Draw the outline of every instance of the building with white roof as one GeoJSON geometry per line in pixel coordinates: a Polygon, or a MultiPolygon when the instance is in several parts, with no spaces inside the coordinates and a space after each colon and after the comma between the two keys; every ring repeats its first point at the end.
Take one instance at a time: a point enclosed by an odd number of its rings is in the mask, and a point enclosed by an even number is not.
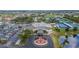
{"type": "Polygon", "coordinates": [[[39,23],[32,23],[33,28],[34,26],[34,31],[37,30],[46,30],[48,33],[49,35],[50,33],[52,30],[49,28],[52,28],[51,24],[43,23],[45,22],[41,22],[39,23]]]}
{"type": "Polygon", "coordinates": [[[51,28],[52,27],[51,24],[48,24],[43,22],[37,23],[39,22],[35,23],[32,23],[32,26],[35,28],[41,29],[42,27],[42,29],[45,28],[51,28]]]}

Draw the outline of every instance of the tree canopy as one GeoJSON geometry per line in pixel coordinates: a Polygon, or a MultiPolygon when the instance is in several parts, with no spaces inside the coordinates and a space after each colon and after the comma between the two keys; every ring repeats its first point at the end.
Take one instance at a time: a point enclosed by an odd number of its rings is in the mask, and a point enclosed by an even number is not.
{"type": "Polygon", "coordinates": [[[27,17],[28,16],[24,17],[16,17],[15,19],[11,20],[16,23],[32,23],[34,21],[31,16],[27,17]]]}

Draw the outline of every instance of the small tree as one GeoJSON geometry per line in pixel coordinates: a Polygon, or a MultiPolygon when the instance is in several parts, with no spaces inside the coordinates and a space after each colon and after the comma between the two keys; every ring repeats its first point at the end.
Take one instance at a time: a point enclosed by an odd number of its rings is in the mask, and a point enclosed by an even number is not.
{"type": "Polygon", "coordinates": [[[42,31],[47,34],[48,32],[45,30],[42,31]]]}
{"type": "Polygon", "coordinates": [[[54,29],[58,32],[60,32],[60,29],[57,27],[54,29]]]}

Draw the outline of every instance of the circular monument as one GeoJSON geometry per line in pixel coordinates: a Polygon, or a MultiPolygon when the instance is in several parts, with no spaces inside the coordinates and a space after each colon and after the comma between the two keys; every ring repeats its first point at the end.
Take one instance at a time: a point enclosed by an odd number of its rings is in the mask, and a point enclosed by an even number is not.
{"type": "Polygon", "coordinates": [[[41,47],[44,46],[46,46],[48,43],[48,41],[44,38],[41,36],[37,37],[34,41],[34,44],[41,47]]]}

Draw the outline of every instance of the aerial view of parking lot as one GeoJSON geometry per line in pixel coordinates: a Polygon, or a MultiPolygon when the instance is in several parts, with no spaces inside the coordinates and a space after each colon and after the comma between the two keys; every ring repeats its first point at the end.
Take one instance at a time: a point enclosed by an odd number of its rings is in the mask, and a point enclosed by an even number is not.
{"type": "Polygon", "coordinates": [[[1,10],[0,13],[0,48],[78,48],[79,46],[79,11],[77,10],[1,10]]]}

